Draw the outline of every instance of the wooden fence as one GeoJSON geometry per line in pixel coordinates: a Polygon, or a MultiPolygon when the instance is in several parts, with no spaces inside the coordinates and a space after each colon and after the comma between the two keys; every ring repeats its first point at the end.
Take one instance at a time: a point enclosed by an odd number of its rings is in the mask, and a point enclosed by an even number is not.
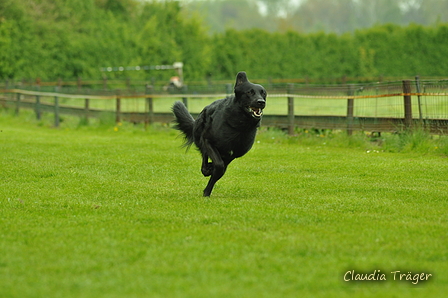
{"type": "MultiPolygon", "coordinates": [[[[268,102],[263,119],[263,126],[281,127],[293,135],[296,128],[307,129],[323,129],[346,130],[349,135],[354,131],[393,132],[419,128],[425,129],[435,134],[448,134],[448,81],[417,81],[405,80],[397,82],[359,85],[315,86],[290,84],[286,90],[268,90],[268,102]]],[[[151,123],[157,122],[170,123],[174,118],[168,107],[176,100],[181,100],[187,105],[200,99],[202,103],[225,97],[227,94],[171,94],[117,93],[113,95],[95,95],[32,91],[19,89],[0,90],[0,105],[6,108],[13,108],[18,115],[21,108],[34,109],[37,119],[41,118],[42,113],[54,113],[54,127],[60,126],[59,120],[62,114],[74,115],[85,118],[97,118],[106,113],[113,113],[116,122],[125,121],[151,123]],[[123,103],[129,101],[144,103],[144,108],[123,108],[123,103]],[[92,107],[91,102],[108,102],[109,108],[92,107]],[[154,102],[165,108],[155,108],[154,102]]],[[[193,111],[191,115],[196,116],[200,110],[193,111]]]]}

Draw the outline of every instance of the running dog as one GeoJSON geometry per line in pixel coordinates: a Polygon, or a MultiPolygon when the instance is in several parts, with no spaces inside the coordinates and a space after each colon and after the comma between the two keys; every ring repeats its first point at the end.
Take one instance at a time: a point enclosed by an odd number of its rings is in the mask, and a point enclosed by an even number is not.
{"type": "Polygon", "coordinates": [[[194,143],[202,155],[202,164],[201,171],[204,176],[211,176],[206,187],[203,192],[204,196],[209,197],[215,184],[224,174],[228,166],[234,159],[242,156],[250,150],[254,142],[257,129],[260,125],[260,123],[266,103],[267,91],[260,85],[249,82],[245,72],[238,72],[234,89],[234,94],[223,99],[218,100],[205,107],[199,115],[196,120],[191,116],[186,107],[182,102],[178,101],[173,105],[172,110],[176,119],[174,128],[182,132],[185,138],[185,146],[189,147],[194,143]]]}

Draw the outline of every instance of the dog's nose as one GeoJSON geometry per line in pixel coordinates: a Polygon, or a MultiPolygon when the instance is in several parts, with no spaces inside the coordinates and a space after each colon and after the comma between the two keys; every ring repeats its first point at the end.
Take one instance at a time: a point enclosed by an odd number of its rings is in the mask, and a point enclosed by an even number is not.
{"type": "Polygon", "coordinates": [[[265,100],[263,99],[258,99],[257,102],[257,104],[263,107],[265,106],[265,100]]]}

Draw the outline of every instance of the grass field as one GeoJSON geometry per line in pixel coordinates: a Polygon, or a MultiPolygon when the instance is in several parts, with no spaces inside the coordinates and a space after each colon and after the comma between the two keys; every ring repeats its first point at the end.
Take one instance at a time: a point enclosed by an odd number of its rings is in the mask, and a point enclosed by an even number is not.
{"type": "Polygon", "coordinates": [[[448,291],[448,172],[446,155],[436,150],[394,153],[373,149],[360,142],[341,139],[337,142],[329,136],[287,137],[276,131],[261,130],[253,148],[246,156],[233,162],[225,175],[217,184],[210,199],[200,196],[207,181],[200,173],[200,156],[194,149],[186,152],[180,148],[181,140],[173,130],[163,127],[144,128],[126,123],[122,125],[75,126],[63,121],[61,129],[50,128],[46,122],[35,122],[31,113],[16,117],[4,112],[0,116],[0,297],[299,297],[443,297],[448,291]],[[344,281],[347,271],[372,274],[376,270],[385,273],[386,281],[344,281]],[[418,273],[432,274],[426,282],[399,281],[393,279],[395,271],[413,276],[418,273]]]}

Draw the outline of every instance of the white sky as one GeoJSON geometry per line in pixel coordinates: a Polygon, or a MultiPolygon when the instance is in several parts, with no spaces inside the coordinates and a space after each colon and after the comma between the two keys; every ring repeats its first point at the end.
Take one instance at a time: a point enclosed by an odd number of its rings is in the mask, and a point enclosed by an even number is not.
{"type": "MultiPolygon", "coordinates": [[[[289,0],[289,2],[287,6],[283,9],[279,11],[279,16],[282,17],[286,17],[288,13],[288,11],[293,10],[294,10],[299,6],[302,1],[303,0],[289,0]]],[[[265,3],[261,1],[256,1],[260,12],[262,15],[266,15],[267,13],[267,7],[265,3]]],[[[274,1],[276,0],[272,0],[274,1]]]]}

